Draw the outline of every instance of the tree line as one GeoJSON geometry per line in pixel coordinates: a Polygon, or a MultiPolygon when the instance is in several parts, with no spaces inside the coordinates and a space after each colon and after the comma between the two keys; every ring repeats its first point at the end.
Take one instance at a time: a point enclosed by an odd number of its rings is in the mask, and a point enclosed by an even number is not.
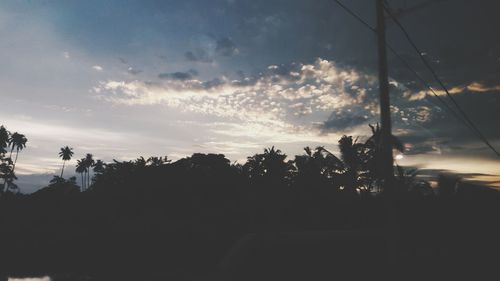
{"type": "MultiPolygon", "coordinates": [[[[242,180],[248,183],[264,185],[284,186],[305,185],[317,187],[321,186],[353,195],[375,194],[382,191],[383,181],[383,174],[378,165],[380,146],[380,126],[370,124],[371,134],[364,142],[355,137],[344,135],[338,142],[339,155],[335,155],[323,146],[319,146],[315,148],[305,147],[302,155],[296,155],[292,160],[280,150],[274,147],[267,148],[262,152],[249,157],[245,163],[231,163],[223,154],[206,154],[196,153],[191,156],[173,162],[166,157],[158,157],[154,156],[149,158],[140,157],[130,161],[113,161],[109,163],[94,159],[93,154],[88,153],[82,158],[77,160],[75,172],[80,175],[79,191],[85,191],[96,188],[109,189],[103,183],[113,185],[120,181],[116,175],[121,175],[124,179],[132,175],[142,178],[145,183],[152,176],[147,173],[159,168],[164,170],[175,169],[185,164],[190,169],[195,169],[202,166],[207,170],[224,169],[225,177],[234,173],[242,180]],[[141,176],[135,175],[139,171],[146,174],[141,176]]],[[[431,194],[432,190],[429,182],[417,179],[418,170],[394,166],[395,184],[401,190],[424,194],[431,194]]],[[[59,156],[63,161],[60,177],[55,175],[50,184],[67,184],[77,186],[77,180],[74,176],[66,180],[63,176],[66,162],[72,159],[74,154],[73,147],[65,146],[60,149],[59,156]]],[[[392,144],[395,151],[404,152],[404,146],[398,138],[392,137],[392,144]]]]}
{"type": "Polygon", "coordinates": [[[9,131],[2,125],[0,128],[0,177],[3,181],[2,185],[0,188],[0,194],[7,192],[18,192],[19,188],[14,182],[17,178],[15,174],[15,169],[19,154],[26,146],[28,140],[25,135],[21,134],[17,132],[12,133],[9,131]],[[16,156],[13,158],[14,151],[16,156]]]}
{"type": "MultiPolygon", "coordinates": [[[[224,168],[227,175],[234,173],[242,180],[248,183],[260,185],[287,186],[308,186],[312,188],[324,187],[333,190],[354,195],[375,194],[382,191],[383,181],[383,173],[380,169],[378,163],[380,151],[380,126],[376,125],[369,125],[372,134],[364,141],[344,134],[338,142],[339,155],[335,155],[323,146],[319,146],[315,148],[305,147],[302,155],[296,155],[292,160],[280,150],[274,147],[267,148],[262,152],[249,157],[245,163],[231,163],[223,154],[206,154],[196,153],[191,156],[173,162],[166,157],[159,157],[153,156],[149,158],[140,157],[135,160],[121,162],[114,160],[110,164],[98,159],[94,159],[93,154],[89,153],[77,160],[75,172],[80,176],[79,183],[76,177],[64,178],[66,163],[74,157],[74,149],[68,146],[61,147],[58,155],[63,161],[60,176],[55,175],[48,186],[71,186],[83,192],[97,188],[107,189],[103,183],[114,185],[118,180],[109,182],[119,174],[126,178],[138,171],[144,172],[153,170],[157,168],[166,169],[174,169],[189,162],[188,169],[194,169],[200,165],[209,170],[224,168]]],[[[15,174],[15,168],[19,154],[26,146],[27,140],[26,136],[16,132],[10,133],[4,126],[0,126],[0,176],[3,180],[2,193],[9,192],[19,192],[19,188],[14,182],[17,178],[15,174]]],[[[417,176],[418,170],[395,166],[394,170],[395,178],[394,184],[399,190],[428,195],[432,193],[431,185],[427,181],[419,180],[417,176]]],[[[404,153],[404,146],[398,138],[393,136],[392,141],[393,149],[404,153]]],[[[144,182],[151,175],[142,175],[144,182]]]]}

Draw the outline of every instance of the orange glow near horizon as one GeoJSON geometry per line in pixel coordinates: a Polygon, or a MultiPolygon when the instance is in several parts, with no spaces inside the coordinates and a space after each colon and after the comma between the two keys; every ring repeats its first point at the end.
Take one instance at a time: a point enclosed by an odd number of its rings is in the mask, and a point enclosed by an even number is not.
{"type": "Polygon", "coordinates": [[[455,173],[460,175],[464,175],[463,180],[473,182],[480,182],[496,189],[500,189],[500,161],[490,159],[457,157],[449,156],[444,157],[441,155],[434,154],[432,155],[413,155],[405,156],[402,160],[400,164],[404,166],[406,165],[419,167],[421,169],[428,169],[445,170],[451,173],[455,173]]]}

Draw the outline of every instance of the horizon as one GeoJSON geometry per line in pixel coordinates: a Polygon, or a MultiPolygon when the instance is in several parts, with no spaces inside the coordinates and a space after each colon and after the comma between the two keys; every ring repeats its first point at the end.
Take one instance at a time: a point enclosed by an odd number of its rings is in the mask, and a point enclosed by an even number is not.
{"type": "MultiPolygon", "coordinates": [[[[46,175],[57,174],[62,164],[57,155],[60,147],[68,145],[76,150],[68,168],[73,174],[75,160],[89,152],[103,161],[135,159],[140,156],[166,156],[175,160],[196,153],[221,153],[232,161],[242,161],[267,147],[275,146],[291,157],[302,154],[304,146],[323,146],[335,153],[338,139],[344,134],[364,138],[370,134],[369,125],[379,121],[376,45],[374,35],[332,1],[318,1],[314,6],[304,1],[213,1],[134,1],[126,2],[5,1],[0,4],[1,61],[5,63],[0,73],[4,106],[0,116],[1,124],[11,131],[25,134],[29,140],[16,165],[17,182],[23,192],[47,185],[46,175]]],[[[489,1],[480,6],[463,1],[452,6],[440,0],[402,16],[401,21],[411,33],[452,94],[495,147],[500,147],[500,131],[498,127],[500,99],[500,39],[495,36],[499,20],[495,13],[500,7],[498,1],[489,1]],[[451,10],[446,18],[440,16],[444,9],[451,10]]],[[[398,61],[389,55],[389,67],[394,134],[405,143],[407,150],[397,162],[403,166],[419,167],[424,172],[453,172],[473,181],[500,188],[500,160],[464,127],[455,121],[398,61]]],[[[430,77],[393,23],[388,23],[387,40],[400,51],[426,79],[430,77]]],[[[360,1],[350,1],[349,6],[374,26],[374,7],[360,1]]],[[[405,1],[388,1],[394,9],[407,7],[405,1]]]]}

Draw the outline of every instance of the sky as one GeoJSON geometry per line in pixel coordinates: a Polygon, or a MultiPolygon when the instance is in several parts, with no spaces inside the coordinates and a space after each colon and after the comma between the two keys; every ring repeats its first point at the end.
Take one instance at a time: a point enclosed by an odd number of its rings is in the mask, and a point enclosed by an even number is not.
{"type": "MultiPolygon", "coordinates": [[[[16,170],[22,192],[29,192],[47,184],[48,179],[61,169],[61,161],[57,155],[60,147],[67,145],[75,149],[74,159],[69,163],[68,176],[74,169],[75,160],[88,153],[106,161],[165,155],[172,159],[179,159],[195,152],[222,153],[231,160],[243,163],[247,157],[274,145],[290,156],[301,154],[305,146],[324,146],[336,153],[338,139],[345,134],[365,138],[371,133],[368,125],[379,121],[376,38],[373,33],[344,11],[333,0],[185,0],[181,1],[123,0],[52,1],[46,0],[5,0],[0,2],[0,96],[2,103],[0,122],[12,132],[17,131],[29,137],[27,148],[21,152],[16,170]]],[[[500,24],[498,1],[434,0],[403,1],[389,0],[389,4],[460,105],[494,146],[500,149],[500,79],[500,38],[496,29],[500,24]]],[[[423,173],[454,172],[468,179],[500,187],[500,160],[465,127],[455,120],[399,61],[388,55],[394,133],[405,143],[407,150],[396,158],[399,165],[418,167],[423,173]]],[[[394,23],[387,20],[387,40],[435,89],[439,88],[394,23]]],[[[375,25],[375,1],[354,0],[343,2],[369,23],[375,25]]]]}

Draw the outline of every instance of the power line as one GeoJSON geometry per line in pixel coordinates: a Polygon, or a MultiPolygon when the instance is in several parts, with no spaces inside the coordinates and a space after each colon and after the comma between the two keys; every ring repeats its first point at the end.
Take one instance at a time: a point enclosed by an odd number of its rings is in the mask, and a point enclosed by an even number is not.
{"type": "Polygon", "coordinates": [[[376,33],[377,32],[375,28],[374,28],[369,24],[365,21],[358,15],[346,6],[340,1],[338,0],[334,0],[337,4],[343,8],[348,13],[359,21],[369,29],[374,32],[376,33]]]}
{"type": "Polygon", "coordinates": [[[387,45],[389,50],[402,62],[404,66],[410,70],[417,78],[423,86],[429,90],[437,100],[441,102],[444,107],[452,113],[455,118],[461,122],[466,126],[470,128],[470,125],[444,100],[440,97],[430,85],[419,75],[417,71],[413,69],[409,63],[398,53],[389,45],[387,45]]]}
{"type": "MultiPolygon", "coordinates": [[[[453,108],[448,105],[434,90],[418,73],[417,71],[413,69],[409,63],[398,53],[396,51],[390,44],[386,43],[387,48],[391,51],[391,53],[397,57],[403,64],[407,68],[412,72],[423,85],[425,87],[430,90],[433,95],[453,114],[455,118],[462,122],[464,125],[469,126],[453,109],[453,108]]],[[[376,29],[369,24],[365,21],[358,15],[338,0],[334,1],[340,6],[347,12],[359,21],[366,27],[372,31],[372,32],[377,33],[376,29]]]]}
{"type": "MultiPolygon", "coordinates": [[[[393,47],[388,44],[386,44],[391,53],[397,57],[403,64],[407,68],[411,71],[426,88],[430,90],[433,95],[452,113],[455,118],[461,122],[467,127],[491,149],[495,152],[496,155],[500,156],[500,155],[484,136],[477,128],[458,105],[458,103],[452,98],[447,89],[442,83],[437,76],[433,70],[432,70],[434,77],[439,81],[440,85],[445,91],[448,97],[450,97],[459,111],[458,113],[439,96],[435,91],[410,65],[402,56],[397,53],[393,47]],[[461,113],[463,117],[458,114],[461,113]]],[[[338,0],[333,0],[348,13],[373,32],[376,33],[378,31],[365,21],[358,15],[338,0]]],[[[427,61],[423,57],[419,51],[418,52],[419,54],[424,61],[428,65],[427,61]]]]}
{"type": "MultiPolygon", "coordinates": [[[[454,116],[462,122],[468,127],[472,129],[471,125],[464,120],[461,116],[456,113],[454,109],[447,104],[434,90],[414,69],[409,65],[409,63],[390,47],[389,47],[395,56],[409,69],[413,72],[416,77],[420,80],[423,85],[431,91],[436,98],[452,112],[454,116]]],[[[421,52],[418,53],[421,54],[421,52]]],[[[453,97],[452,100],[454,100],[453,97]]],[[[387,6],[386,9],[387,11],[387,6]]],[[[392,19],[392,14],[391,17],[392,19]]],[[[446,92],[446,87],[445,90],[446,92]]]]}
{"type": "Polygon", "coordinates": [[[482,140],[496,155],[500,157],[500,153],[493,147],[485,136],[481,132],[474,123],[468,116],[458,103],[452,96],[449,92],[447,88],[438,76],[434,70],[429,63],[422,54],[422,53],[415,43],[411,38],[409,34],[403,26],[397,19],[393,14],[391,10],[387,6],[383,6],[386,11],[403,33],[426,67],[431,73],[435,79],[445,92],[447,97],[451,100],[460,113],[470,126],[482,140]]]}

